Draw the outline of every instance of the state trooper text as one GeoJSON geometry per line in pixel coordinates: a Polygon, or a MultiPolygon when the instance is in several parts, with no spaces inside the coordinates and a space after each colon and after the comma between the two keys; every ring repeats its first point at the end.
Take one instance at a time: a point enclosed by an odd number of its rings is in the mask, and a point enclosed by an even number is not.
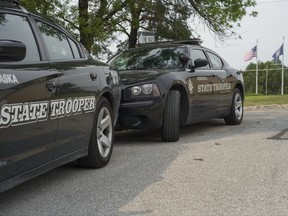
{"type": "Polygon", "coordinates": [[[6,104],[2,105],[0,112],[0,128],[6,128],[10,126],[14,126],[26,124],[34,123],[42,121],[46,121],[48,118],[53,119],[61,118],[66,116],[75,115],[91,112],[95,111],[95,104],[96,100],[94,96],[89,96],[85,97],[80,97],[54,100],[50,101],[45,101],[31,102],[12,104],[6,104]]]}

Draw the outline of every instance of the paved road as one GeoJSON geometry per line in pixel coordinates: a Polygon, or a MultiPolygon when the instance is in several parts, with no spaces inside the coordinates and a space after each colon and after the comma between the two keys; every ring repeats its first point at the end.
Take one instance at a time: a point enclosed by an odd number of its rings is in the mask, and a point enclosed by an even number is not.
{"type": "Polygon", "coordinates": [[[128,216],[141,215],[145,216],[192,215],[288,215],[288,110],[280,109],[246,111],[243,123],[239,126],[227,127],[222,119],[182,128],[180,141],[176,143],[162,143],[157,132],[127,132],[117,133],[113,156],[107,167],[99,170],[88,170],[78,168],[72,164],[66,165],[25,183],[15,188],[0,194],[0,216],[52,215],[63,216],[95,215],[128,216]]]}

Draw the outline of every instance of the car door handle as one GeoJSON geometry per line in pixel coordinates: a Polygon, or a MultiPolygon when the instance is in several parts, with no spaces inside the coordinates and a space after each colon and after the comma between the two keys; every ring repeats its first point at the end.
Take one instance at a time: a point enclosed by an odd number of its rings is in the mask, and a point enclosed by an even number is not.
{"type": "Polygon", "coordinates": [[[49,81],[46,83],[46,87],[50,93],[55,93],[57,88],[57,83],[54,81],[49,81]]]}
{"type": "Polygon", "coordinates": [[[92,81],[95,81],[97,78],[97,74],[95,73],[90,73],[90,79],[91,77],[92,81]]]}

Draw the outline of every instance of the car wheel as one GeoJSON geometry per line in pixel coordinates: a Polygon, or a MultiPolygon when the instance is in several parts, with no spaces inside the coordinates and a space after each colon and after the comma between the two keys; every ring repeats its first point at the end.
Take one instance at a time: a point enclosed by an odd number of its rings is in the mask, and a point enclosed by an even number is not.
{"type": "Polygon", "coordinates": [[[230,114],[226,117],[224,119],[227,125],[237,125],[241,123],[243,118],[244,111],[243,106],[243,98],[242,94],[238,88],[237,88],[234,90],[232,102],[230,110],[230,114]]]}
{"type": "Polygon", "coordinates": [[[179,140],[180,128],[180,92],[176,90],[170,90],[168,94],[164,110],[163,120],[162,129],[162,134],[161,132],[162,137],[162,141],[173,142],[174,142],[179,140]]]}
{"type": "Polygon", "coordinates": [[[88,156],[78,159],[77,161],[80,166],[91,168],[100,168],[105,166],[108,162],[111,156],[113,147],[114,132],[113,119],[112,110],[110,105],[106,98],[100,98],[96,112],[94,123],[90,140],[88,152],[88,156]]]}

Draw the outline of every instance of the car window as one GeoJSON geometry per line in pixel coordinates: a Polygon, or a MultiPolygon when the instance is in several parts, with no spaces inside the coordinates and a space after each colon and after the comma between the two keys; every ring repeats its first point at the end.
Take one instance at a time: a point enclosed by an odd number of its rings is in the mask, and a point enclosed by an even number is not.
{"type": "Polygon", "coordinates": [[[45,42],[51,60],[64,60],[73,59],[73,54],[65,34],[50,25],[47,24],[37,20],[37,24],[45,42]]]}
{"type": "Polygon", "coordinates": [[[182,67],[182,63],[179,60],[179,55],[184,52],[184,48],[174,47],[170,47],[168,48],[158,48],[138,49],[132,50],[125,52],[113,59],[110,63],[118,70],[127,70],[148,69],[161,69],[178,68],[182,67]]]}
{"type": "Polygon", "coordinates": [[[221,69],[223,66],[222,60],[220,58],[214,54],[210,52],[207,52],[208,55],[211,61],[212,65],[214,69],[221,69]]]}
{"type": "Polygon", "coordinates": [[[81,58],[80,55],[78,47],[74,41],[69,38],[68,39],[69,43],[72,49],[74,56],[75,59],[77,59],[81,58]]]}
{"type": "MultiPolygon", "coordinates": [[[[191,58],[193,62],[197,59],[204,59],[208,60],[206,56],[203,51],[204,50],[194,49],[192,50],[191,51],[191,58]]],[[[210,68],[210,67],[209,63],[208,65],[201,67],[200,67],[196,69],[201,69],[210,68]]]]}
{"type": "Polygon", "coordinates": [[[33,33],[26,17],[16,15],[8,14],[0,14],[0,40],[14,40],[19,41],[24,43],[26,47],[26,55],[24,59],[21,61],[40,61],[39,53],[38,50],[37,46],[33,33]]]}

